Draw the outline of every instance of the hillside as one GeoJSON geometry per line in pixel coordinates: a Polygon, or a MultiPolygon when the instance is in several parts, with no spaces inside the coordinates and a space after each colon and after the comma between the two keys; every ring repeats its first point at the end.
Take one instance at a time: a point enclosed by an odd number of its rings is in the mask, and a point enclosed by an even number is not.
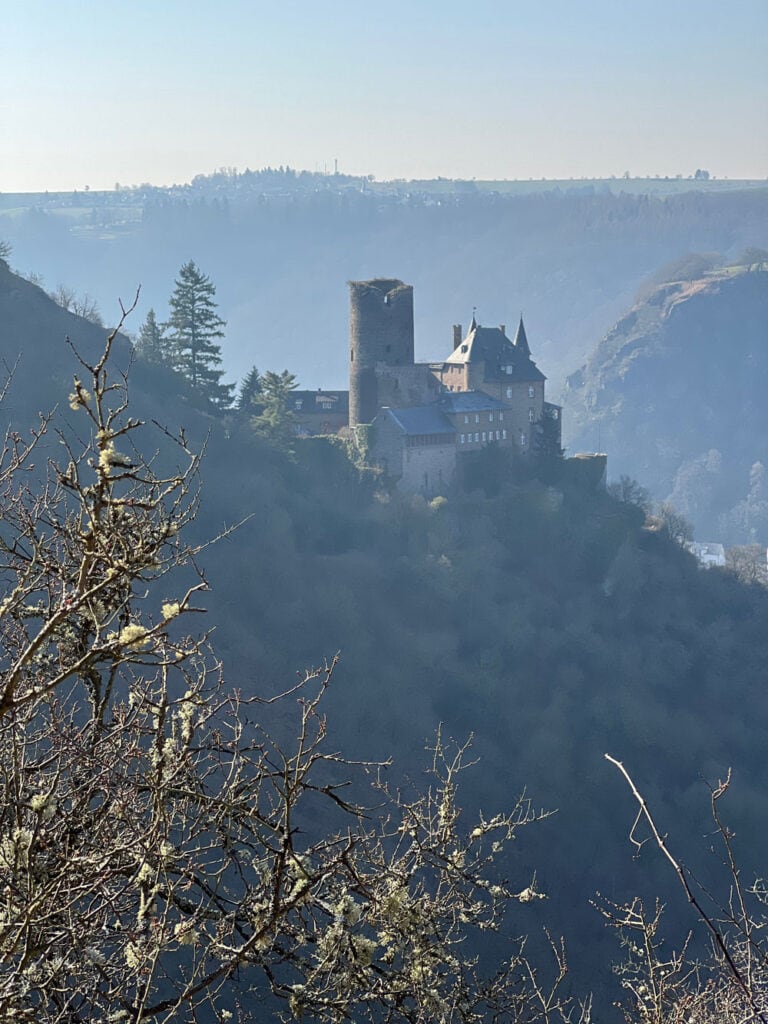
{"type": "MultiPolygon", "coordinates": [[[[530,933],[534,949],[544,927],[567,938],[574,991],[595,991],[600,1020],[611,1020],[610,1002],[621,996],[608,965],[622,954],[588,902],[598,890],[617,901],[640,892],[669,899],[673,940],[692,923],[665,868],[647,847],[637,860],[626,838],[635,813],[628,794],[602,759],[606,750],[626,760],[675,844],[707,882],[718,867],[699,837],[708,830],[708,791],[701,778],[714,781],[732,765],[735,781],[728,808],[747,875],[758,868],[749,858],[759,848],[768,787],[764,750],[764,668],[768,654],[768,594],[717,571],[701,572],[691,557],[663,534],[646,528],[641,509],[557,480],[494,478],[492,462],[476,491],[429,502],[392,495],[376,477],[350,463],[343,449],[320,438],[296,445],[294,454],[277,450],[250,434],[245,423],[226,432],[175,392],[176,378],[153,376],[137,365],[132,376],[133,412],[185,425],[193,439],[210,430],[194,539],[202,541],[234,522],[246,520],[234,535],[202,552],[199,559],[211,586],[199,629],[209,628],[229,686],[267,696],[284,689],[304,667],[342,652],[326,706],[332,743],[358,759],[394,757],[390,778],[422,784],[425,749],[441,721],[445,735],[463,741],[472,733],[479,764],[459,796],[464,807],[492,814],[526,788],[536,805],[558,811],[522,839],[502,868],[520,889],[535,876],[549,900],[522,905],[510,927],[513,934],[530,933]]],[[[0,302],[15,302],[14,338],[23,350],[23,365],[42,353],[52,362],[37,369],[48,388],[71,381],[72,361],[61,331],[86,338],[87,327],[48,308],[40,291],[7,274],[0,278],[0,302]]],[[[13,425],[23,430],[39,406],[33,373],[18,376],[13,425]]],[[[277,733],[290,727],[278,709],[267,721],[277,733]]],[[[164,449],[164,435],[149,431],[146,450],[164,449]]]]}
{"type": "Polygon", "coordinates": [[[768,407],[764,398],[768,381],[768,274],[764,265],[718,270],[693,280],[662,284],[629,311],[602,340],[582,368],[568,378],[565,397],[568,444],[572,449],[609,451],[611,476],[629,475],[643,482],[657,500],[669,500],[695,523],[698,537],[731,543],[768,542],[768,490],[762,467],[768,465],[768,407]]]}
{"type": "Polygon", "coordinates": [[[660,265],[691,250],[734,256],[747,245],[760,245],[768,234],[768,205],[765,188],[710,191],[721,183],[682,183],[689,191],[668,195],[604,191],[575,182],[565,188],[548,182],[547,191],[513,192],[452,187],[442,194],[421,189],[418,183],[391,189],[322,183],[299,189],[276,181],[252,185],[245,176],[177,190],[125,190],[106,195],[7,197],[0,207],[0,237],[13,244],[12,266],[42,275],[49,290],[61,284],[94,297],[103,311],[114,310],[116,298],[143,286],[139,323],[151,305],[162,321],[178,268],[191,257],[216,284],[221,316],[228,321],[223,355],[229,379],[242,377],[254,364],[261,369],[292,370],[304,387],[347,387],[348,294],[344,282],[383,275],[401,278],[415,286],[417,359],[443,358],[453,322],[468,324],[475,306],[480,323],[512,323],[523,310],[540,365],[546,368],[553,394],[627,306],[644,278],[660,265]]]}

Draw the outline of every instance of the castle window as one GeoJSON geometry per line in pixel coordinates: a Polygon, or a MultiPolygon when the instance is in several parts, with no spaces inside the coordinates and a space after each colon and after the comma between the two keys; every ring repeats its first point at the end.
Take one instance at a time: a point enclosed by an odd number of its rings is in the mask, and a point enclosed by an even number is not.
{"type": "Polygon", "coordinates": [[[482,432],[482,442],[485,443],[486,441],[486,432],[482,432]]]}
{"type": "Polygon", "coordinates": [[[489,422],[493,422],[493,412],[489,413],[489,422]]]}
{"type": "Polygon", "coordinates": [[[526,446],[527,442],[527,435],[523,432],[521,432],[520,437],[520,443],[521,447],[522,447],[526,446]]]}
{"type": "Polygon", "coordinates": [[[506,390],[506,395],[507,399],[511,399],[513,394],[513,390],[511,387],[507,387],[506,390]]]}
{"type": "Polygon", "coordinates": [[[535,396],[535,389],[533,385],[530,385],[528,389],[528,397],[530,398],[534,398],[535,396]]]}
{"type": "Polygon", "coordinates": [[[479,414],[475,414],[475,423],[479,423],[480,422],[480,418],[479,414]]]}
{"type": "Polygon", "coordinates": [[[469,423],[469,415],[464,414],[464,423],[467,424],[469,423]]]}
{"type": "Polygon", "coordinates": [[[474,438],[475,438],[475,442],[479,442],[480,438],[480,437],[479,433],[475,433],[474,438]]]}
{"type": "Polygon", "coordinates": [[[559,417],[559,410],[556,408],[552,410],[552,419],[557,420],[559,417]]]}
{"type": "Polygon", "coordinates": [[[500,431],[498,430],[496,430],[495,434],[497,442],[498,441],[500,440],[500,431]]]}
{"type": "Polygon", "coordinates": [[[503,429],[502,432],[502,439],[506,440],[507,436],[507,432],[506,429],[503,429]]]}
{"type": "Polygon", "coordinates": [[[508,365],[504,367],[504,369],[507,375],[511,375],[513,373],[513,369],[514,369],[513,365],[508,365]]]}
{"type": "Polygon", "coordinates": [[[498,417],[500,422],[501,421],[503,420],[503,412],[500,411],[498,417]]]}
{"type": "Polygon", "coordinates": [[[530,423],[533,423],[535,419],[535,412],[533,408],[529,408],[528,418],[530,423]]]}
{"type": "Polygon", "coordinates": [[[296,410],[301,410],[301,409],[303,405],[303,399],[299,398],[295,400],[295,406],[296,410]]]}
{"type": "Polygon", "coordinates": [[[465,434],[462,433],[460,436],[460,443],[463,445],[465,442],[465,434]]]}
{"type": "Polygon", "coordinates": [[[468,346],[466,345],[462,345],[461,348],[461,352],[465,354],[468,350],[468,346]]]}

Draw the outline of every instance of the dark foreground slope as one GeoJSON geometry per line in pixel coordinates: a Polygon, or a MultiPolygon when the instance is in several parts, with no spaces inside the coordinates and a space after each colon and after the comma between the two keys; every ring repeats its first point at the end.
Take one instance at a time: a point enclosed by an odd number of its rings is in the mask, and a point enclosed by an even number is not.
{"type": "MultiPolygon", "coordinates": [[[[549,900],[521,905],[510,931],[540,936],[543,925],[568,939],[575,990],[598,992],[601,1020],[610,1020],[609,1002],[618,995],[609,968],[619,951],[588,902],[597,889],[617,900],[641,891],[670,897],[674,936],[692,922],[650,847],[635,861],[626,838],[634,813],[630,798],[603,758],[606,750],[626,760],[670,837],[706,881],[714,863],[700,837],[709,831],[705,779],[714,781],[733,765],[734,786],[728,809],[748,876],[764,846],[768,785],[764,688],[768,646],[768,595],[717,571],[700,572],[690,557],[662,535],[646,529],[640,509],[552,481],[487,479],[488,489],[432,502],[399,498],[348,461],[344,451],[321,440],[298,444],[292,456],[251,438],[246,426],[231,423],[226,431],[213,425],[203,472],[202,506],[195,530],[201,539],[249,516],[237,532],[201,555],[211,587],[205,620],[231,686],[272,695],[294,680],[296,671],[342,651],[326,709],[333,742],[355,758],[396,758],[391,777],[410,776],[420,786],[426,746],[438,725],[460,741],[473,734],[480,765],[468,779],[462,802],[491,814],[526,788],[537,804],[558,812],[525,834],[506,868],[521,890],[534,874],[549,900]]],[[[153,375],[133,378],[135,404],[166,423],[183,414],[192,434],[201,434],[210,422],[153,375]]],[[[59,335],[42,375],[68,385],[70,370],[61,321],[50,328],[59,335]]],[[[18,426],[35,406],[23,393],[13,416],[18,426]]],[[[279,732],[285,726],[278,707],[268,725],[279,732]]]]}
{"type": "Polygon", "coordinates": [[[598,444],[609,453],[613,474],[626,473],[641,480],[660,501],[667,498],[694,521],[700,537],[733,543],[768,542],[768,491],[759,464],[768,465],[768,404],[765,399],[768,382],[768,271],[765,264],[716,272],[700,279],[663,285],[630,310],[598,345],[588,362],[568,380],[566,399],[570,447],[594,449],[598,444]]]}

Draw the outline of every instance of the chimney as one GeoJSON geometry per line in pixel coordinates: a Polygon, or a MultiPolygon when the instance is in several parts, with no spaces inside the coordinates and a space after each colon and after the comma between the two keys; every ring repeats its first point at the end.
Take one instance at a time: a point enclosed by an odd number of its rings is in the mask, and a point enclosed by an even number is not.
{"type": "Polygon", "coordinates": [[[453,348],[454,350],[461,344],[463,331],[462,330],[462,324],[453,324],[453,348]]]}
{"type": "Polygon", "coordinates": [[[506,325],[504,324],[500,324],[499,327],[500,330],[503,335],[506,335],[506,325]]]}

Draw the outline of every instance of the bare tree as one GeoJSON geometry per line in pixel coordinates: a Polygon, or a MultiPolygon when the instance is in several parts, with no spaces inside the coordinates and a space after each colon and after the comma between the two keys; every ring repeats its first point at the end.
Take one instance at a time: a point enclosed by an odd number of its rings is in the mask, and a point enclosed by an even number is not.
{"type": "Polygon", "coordinates": [[[730,786],[730,774],[710,790],[712,819],[721,845],[725,877],[722,897],[701,885],[688,867],[672,853],[668,836],[661,832],[647,804],[624,765],[606,753],[605,758],[617,768],[628,785],[639,808],[629,838],[638,852],[650,840],[671,866],[698,921],[709,937],[710,957],[705,961],[690,954],[692,932],[677,952],[666,949],[661,928],[663,908],[658,902],[650,913],[638,897],[625,905],[602,899],[596,904],[610,925],[619,931],[628,959],[617,970],[627,997],[623,1006],[626,1021],[646,1024],[768,1024],[768,947],[764,933],[768,892],[762,880],[749,887],[744,882],[734,847],[732,833],[721,817],[720,802],[730,786]]]}
{"type": "Polygon", "coordinates": [[[103,319],[96,300],[86,292],[80,297],[74,289],[61,284],[54,290],[48,294],[51,299],[64,309],[86,319],[99,326],[103,326],[103,319]]]}
{"type": "Polygon", "coordinates": [[[498,874],[498,855],[520,829],[541,816],[524,797],[508,812],[464,826],[457,805],[457,782],[467,763],[467,749],[435,740],[431,788],[409,796],[387,783],[382,765],[354,764],[327,747],[322,701],[335,664],[311,671],[288,693],[298,699],[296,743],[288,750],[264,731],[265,702],[228,690],[206,638],[186,632],[206,584],[184,530],[196,513],[198,458],[181,435],[172,439],[179,468],[163,474],[160,458],[142,455],[140,422],[128,416],[126,380],[109,376],[114,331],[96,364],[81,363],[69,403],[83,418],[82,443],[62,430],[64,462],[51,464],[43,482],[35,476],[31,457],[53,425],[45,419],[28,441],[11,432],[0,455],[0,913],[0,1020],[67,1024],[90,1021],[247,1021],[263,1016],[262,999],[279,998],[284,1014],[326,1021],[588,1020],[588,1008],[570,1008],[558,995],[567,965],[558,945],[548,983],[526,962],[522,948],[506,945],[494,969],[466,952],[469,934],[497,930],[509,905],[533,904],[541,897],[534,880],[515,888],[498,874]],[[352,776],[377,808],[367,811],[347,787],[352,776]],[[197,576],[179,591],[179,569],[197,576]]]}
{"type": "Polygon", "coordinates": [[[726,549],[726,567],[745,583],[759,583],[763,585],[768,585],[768,560],[766,556],[766,548],[758,544],[735,546],[726,549]]]}

